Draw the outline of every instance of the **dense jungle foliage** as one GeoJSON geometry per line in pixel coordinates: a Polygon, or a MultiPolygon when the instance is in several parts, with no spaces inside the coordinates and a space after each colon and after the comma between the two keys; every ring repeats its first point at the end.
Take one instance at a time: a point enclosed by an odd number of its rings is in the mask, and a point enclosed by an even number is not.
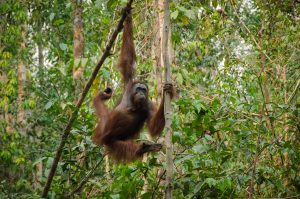
{"type": "MultiPolygon", "coordinates": [[[[173,162],[173,198],[300,198],[300,24],[300,4],[298,0],[200,0],[172,0],[170,4],[171,30],[171,66],[172,80],[178,95],[172,102],[173,162]]],[[[85,85],[102,54],[109,39],[121,16],[121,8],[126,5],[126,0],[75,0],[71,1],[55,0],[51,1],[39,0],[0,0],[0,198],[39,198],[46,183],[53,160],[63,132],[85,85]],[[80,78],[75,78],[74,74],[79,68],[80,78]]],[[[93,144],[91,139],[97,120],[92,103],[93,96],[108,85],[114,88],[115,94],[108,104],[111,108],[116,104],[123,90],[120,72],[115,68],[122,40],[120,33],[111,51],[112,55],[107,58],[82,105],[63,149],[48,197],[53,198],[108,198],[116,199],[139,198],[164,198],[166,165],[164,147],[159,153],[152,153],[140,161],[129,164],[114,164],[105,154],[103,147],[93,144]],[[83,186],[76,191],[81,182],[83,186]]],[[[135,0],[133,4],[134,33],[137,58],[137,77],[148,84],[152,101],[159,101],[161,95],[163,71],[161,59],[162,0],[135,0]]],[[[139,140],[150,140],[145,128],[139,140]]],[[[157,142],[164,143],[164,133],[157,142]]]]}

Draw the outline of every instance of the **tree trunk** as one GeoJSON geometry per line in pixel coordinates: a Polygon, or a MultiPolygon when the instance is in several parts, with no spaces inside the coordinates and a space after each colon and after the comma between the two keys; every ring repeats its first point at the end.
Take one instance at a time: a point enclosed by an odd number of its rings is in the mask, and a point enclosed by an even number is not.
{"type": "Polygon", "coordinates": [[[163,0],[155,0],[155,5],[157,12],[156,22],[155,33],[156,31],[155,38],[155,46],[154,44],[155,53],[154,51],[155,57],[155,64],[156,68],[155,73],[157,84],[157,89],[156,87],[157,95],[157,100],[158,102],[161,97],[162,92],[161,87],[162,89],[162,53],[161,49],[162,45],[163,23],[164,19],[163,12],[163,0]]]}
{"type": "Polygon", "coordinates": [[[20,133],[24,135],[26,134],[25,131],[25,129],[23,128],[25,124],[25,111],[23,105],[23,104],[25,97],[25,93],[26,73],[26,69],[23,58],[23,54],[26,47],[25,45],[26,31],[26,25],[22,25],[21,39],[20,46],[18,66],[18,93],[17,102],[18,106],[17,115],[17,122],[20,126],[20,133]]]}
{"type": "MultiPolygon", "coordinates": [[[[274,139],[275,137],[275,133],[273,130],[272,124],[269,117],[268,112],[268,108],[270,101],[270,97],[268,87],[268,75],[266,72],[266,57],[264,53],[262,51],[260,55],[261,65],[261,72],[264,77],[263,80],[262,85],[263,89],[262,93],[264,98],[265,108],[263,109],[263,113],[266,117],[266,121],[268,128],[272,131],[273,137],[274,139]]],[[[264,28],[262,23],[261,29],[258,34],[259,38],[259,43],[262,49],[263,47],[263,40],[264,28]]]]}
{"type": "Polygon", "coordinates": [[[82,0],[74,0],[74,7],[75,5],[74,12],[74,36],[73,40],[74,44],[74,50],[73,48],[74,58],[73,75],[73,79],[81,79],[83,76],[83,71],[84,71],[82,63],[82,59],[84,56],[84,45],[83,26],[83,20],[82,15],[83,9],[82,0]]]}
{"type": "MultiPolygon", "coordinates": [[[[43,82],[42,79],[43,81],[44,61],[43,46],[42,41],[38,41],[38,45],[37,43],[38,49],[38,65],[39,63],[38,70],[38,76],[39,82],[42,86],[43,82]]],[[[41,160],[40,162],[36,164],[35,171],[35,175],[34,184],[35,188],[40,188],[41,186],[40,182],[42,181],[43,167],[43,163],[41,160]]],[[[41,126],[36,128],[39,129],[35,132],[37,132],[37,136],[41,136],[42,128],[41,126]]],[[[43,144],[39,144],[40,151],[43,151],[43,144]]],[[[41,30],[42,28],[40,25],[39,29],[41,30]]],[[[38,156],[42,157],[42,153],[38,156]]],[[[40,33],[41,35],[41,32],[40,33]]]]}
{"type": "Polygon", "coordinates": [[[38,45],[38,57],[39,69],[42,71],[44,68],[43,69],[44,65],[44,60],[43,47],[42,42],[39,42],[38,45]]]}
{"type": "MultiPolygon", "coordinates": [[[[287,78],[287,66],[285,65],[283,69],[283,73],[284,87],[284,98],[285,104],[288,104],[288,95],[287,78]]],[[[289,141],[289,130],[288,117],[289,117],[288,113],[285,113],[284,116],[284,141],[287,142],[289,141]]],[[[284,162],[283,166],[287,168],[285,169],[288,169],[289,160],[289,156],[288,152],[285,152],[283,153],[284,157],[284,162]]],[[[284,185],[288,186],[289,183],[289,179],[287,175],[284,180],[284,185]]]]}
{"type": "MultiPolygon", "coordinates": [[[[74,44],[73,49],[74,56],[73,77],[75,85],[75,91],[74,95],[76,100],[82,90],[83,86],[82,77],[83,79],[83,62],[82,64],[84,53],[84,45],[83,24],[83,16],[82,18],[83,10],[83,1],[81,0],[74,0],[74,25],[74,36],[73,40],[74,44]]],[[[85,164],[86,156],[86,149],[85,149],[79,154],[78,154],[76,158],[80,165],[82,166],[85,164]]]]}
{"type": "MultiPolygon", "coordinates": [[[[166,145],[166,183],[165,198],[167,199],[171,199],[172,197],[172,189],[173,167],[173,159],[172,154],[173,156],[172,141],[171,116],[171,101],[169,93],[164,93],[165,97],[165,117],[166,125],[165,123],[166,131],[165,143],[166,145]]],[[[163,25],[162,48],[162,56],[164,65],[165,73],[165,82],[167,83],[171,83],[170,70],[170,45],[171,47],[170,38],[170,17],[169,4],[169,0],[164,0],[164,21],[163,25]]]]}

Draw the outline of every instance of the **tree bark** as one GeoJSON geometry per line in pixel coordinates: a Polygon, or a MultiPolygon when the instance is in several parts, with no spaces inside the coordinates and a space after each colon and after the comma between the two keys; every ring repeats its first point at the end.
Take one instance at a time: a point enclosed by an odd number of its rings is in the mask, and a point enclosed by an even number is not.
{"type": "MultiPolygon", "coordinates": [[[[43,51],[44,51],[42,39],[42,37],[41,36],[37,43],[38,51],[38,65],[39,63],[38,70],[38,75],[39,82],[42,86],[43,84],[44,64],[44,55],[43,51]]],[[[35,165],[35,180],[34,184],[35,188],[40,188],[43,174],[43,161],[41,161],[35,165]]],[[[43,144],[39,144],[40,151],[43,151],[43,144]]],[[[39,23],[39,28],[40,32],[38,33],[42,34],[42,27],[39,23]]],[[[42,157],[42,153],[38,156],[42,157]]],[[[39,127],[42,128],[44,127],[39,127]]],[[[38,132],[37,134],[39,134],[38,132]]]]}
{"type": "Polygon", "coordinates": [[[163,14],[163,0],[155,0],[155,5],[157,12],[155,32],[156,32],[155,37],[154,53],[155,55],[155,64],[156,68],[155,73],[157,84],[157,103],[161,97],[162,79],[162,49],[161,51],[162,46],[162,42],[163,26],[164,17],[163,14]]]}
{"type": "MultiPolygon", "coordinates": [[[[166,150],[166,181],[165,198],[167,199],[171,199],[172,197],[172,189],[173,167],[173,157],[172,140],[171,117],[171,101],[170,94],[168,93],[164,93],[165,97],[164,105],[165,107],[165,121],[166,134],[165,138],[166,150]]],[[[162,48],[162,56],[164,65],[165,73],[165,82],[167,83],[171,83],[170,70],[170,47],[171,45],[169,41],[170,41],[170,17],[169,4],[169,0],[164,0],[164,21],[163,25],[162,48]]]]}
{"type": "MultiPolygon", "coordinates": [[[[283,69],[283,73],[284,87],[284,98],[285,104],[288,104],[288,95],[287,78],[287,66],[285,65],[283,69]]],[[[286,113],[284,115],[284,141],[287,142],[290,140],[289,137],[289,126],[288,121],[289,115],[290,114],[286,113]]],[[[288,170],[289,159],[289,155],[287,151],[286,151],[283,153],[284,157],[284,168],[285,166],[288,170]]],[[[288,176],[287,176],[284,181],[284,184],[287,186],[289,182],[289,180],[288,176]]]]}
{"type": "Polygon", "coordinates": [[[83,24],[83,17],[82,19],[83,9],[82,0],[74,0],[74,26],[74,36],[73,40],[74,44],[73,49],[74,58],[73,75],[73,79],[80,79],[83,77],[83,73],[84,69],[82,63],[82,59],[84,56],[84,45],[83,24]]]}
{"type": "Polygon", "coordinates": [[[26,31],[26,24],[24,24],[22,25],[21,36],[20,49],[19,53],[18,70],[18,93],[17,102],[18,106],[17,117],[17,122],[20,126],[20,133],[24,135],[26,134],[25,131],[24,127],[23,129],[25,122],[25,111],[23,107],[23,103],[25,98],[25,93],[26,73],[26,69],[23,58],[23,54],[26,47],[25,45],[26,31]]]}

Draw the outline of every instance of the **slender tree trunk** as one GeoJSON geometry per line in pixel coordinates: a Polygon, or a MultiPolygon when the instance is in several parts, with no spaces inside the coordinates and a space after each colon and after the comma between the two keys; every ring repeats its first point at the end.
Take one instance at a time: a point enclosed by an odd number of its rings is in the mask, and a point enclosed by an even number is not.
{"type": "MultiPolygon", "coordinates": [[[[84,67],[82,61],[83,61],[84,53],[84,43],[83,26],[83,24],[84,26],[82,14],[83,16],[83,1],[81,0],[74,0],[74,19],[73,23],[74,29],[74,36],[73,40],[74,44],[73,48],[74,58],[73,74],[73,78],[75,82],[75,100],[76,100],[82,90],[83,86],[83,75],[84,67]]],[[[86,149],[84,149],[82,153],[78,154],[76,158],[80,165],[82,166],[85,164],[86,156],[86,149]]]]}
{"type": "Polygon", "coordinates": [[[25,131],[24,124],[25,126],[25,111],[23,105],[23,104],[25,97],[25,93],[26,73],[26,69],[23,58],[23,54],[25,50],[26,46],[25,47],[26,29],[26,24],[22,25],[21,39],[19,55],[18,68],[18,93],[17,102],[18,106],[17,117],[17,122],[20,126],[20,133],[24,135],[26,134],[25,131]]]}
{"type": "MultiPolygon", "coordinates": [[[[284,87],[284,98],[285,104],[288,104],[288,98],[287,75],[287,68],[286,64],[283,69],[283,73],[284,87]]],[[[288,113],[285,113],[284,116],[284,141],[287,142],[289,141],[289,132],[288,117],[288,113]]],[[[289,163],[289,157],[288,152],[284,152],[283,154],[284,158],[283,164],[286,169],[289,163]]],[[[289,182],[289,178],[290,177],[286,176],[284,180],[285,187],[286,186],[288,186],[289,182]]],[[[288,175],[287,173],[285,174],[288,175]]]]}
{"type": "MultiPolygon", "coordinates": [[[[173,167],[173,155],[172,140],[171,117],[171,101],[169,93],[164,93],[165,97],[165,115],[166,125],[165,123],[166,131],[165,143],[166,145],[166,183],[165,198],[167,199],[171,199],[172,197],[172,189],[173,167]]],[[[162,48],[162,55],[165,71],[165,79],[166,83],[171,83],[170,70],[170,49],[171,45],[170,40],[170,17],[169,4],[169,0],[164,0],[164,21],[163,25],[162,48]]]]}
{"type": "MultiPolygon", "coordinates": [[[[253,167],[251,174],[251,178],[248,195],[248,198],[251,199],[253,198],[255,182],[255,177],[257,164],[259,159],[260,142],[260,134],[258,133],[256,144],[256,151],[254,156],[253,167]]],[[[262,122],[262,119],[261,120],[262,122]]]]}
{"type": "MultiPolygon", "coordinates": [[[[38,75],[39,83],[42,84],[43,84],[43,80],[44,62],[43,45],[41,40],[37,42],[38,50],[38,65],[39,63],[38,70],[38,75]]],[[[40,182],[42,181],[43,167],[43,163],[41,160],[40,162],[36,164],[35,173],[35,180],[34,184],[35,188],[40,188],[41,186],[40,182]]],[[[43,151],[43,144],[41,144],[39,145],[40,151],[43,151]]],[[[42,130],[38,130],[40,131],[37,131],[37,135],[39,135],[39,132],[42,130]]],[[[39,29],[42,30],[42,27],[40,26],[39,25],[39,29]]],[[[42,155],[43,154],[40,154],[40,158],[42,155]]],[[[42,127],[41,127],[39,128],[44,128],[42,127]]],[[[40,33],[41,35],[41,32],[40,33]]]]}
{"type": "Polygon", "coordinates": [[[43,47],[42,42],[39,42],[38,45],[38,57],[39,69],[42,71],[44,68],[43,69],[44,65],[44,60],[43,47]]]}
{"type": "MultiPolygon", "coordinates": [[[[266,15],[265,17],[265,12],[264,10],[262,14],[261,25],[261,29],[258,34],[259,38],[259,44],[261,48],[261,72],[263,75],[264,76],[262,84],[263,91],[262,92],[264,100],[264,105],[265,103],[264,109],[262,113],[263,114],[266,116],[266,122],[267,126],[272,133],[273,138],[273,142],[275,138],[276,140],[276,134],[274,126],[274,122],[272,121],[270,117],[269,110],[271,100],[271,96],[269,90],[269,85],[268,87],[269,81],[269,77],[266,68],[266,54],[262,51],[264,48],[264,38],[265,26],[264,22],[266,15]]],[[[266,38],[267,41],[270,38],[266,38]]]]}
{"type": "Polygon", "coordinates": [[[157,84],[157,99],[155,100],[159,101],[160,97],[161,99],[162,77],[162,49],[161,51],[162,44],[163,24],[164,19],[163,12],[163,0],[155,0],[155,5],[157,12],[155,32],[156,32],[155,37],[155,47],[154,45],[155,53],[155,62],[156,68],[155,72],[157,84]]]}
{"type": "MultiPolygon", "coordinates": [[[[164,5],[164,0],[155,0],[154,3],[154,10],[156,11],[155,30],[155,40],[153,48],[154,49],[155,63],[155,68],[156,88],[156,102],[159,102],[161,98],[163,93],[162,92],[163,72],[162,48],[163,22],[164,24],[164,11],[163,13],[164,5]]],[[[158,168],[156,172],[157,176],[161,176],[159,174],[165,173],[167,171],[163,168],[158,168]]],[[[161,177],[157,183],[158,183],[157,187],[160,184],[166,184],[165,180],[161,177]]],[[[167,160],[165,158],[164,156],[160,156],[158,160],[159,162],[163,162],[167,160]]],[[[165,138],[162,137],[158,138],[157,142],[162,143],[163,143],[165,138]]],[[[154,198],[155,194],[155,192],[153,192],[152,198],[154,198]]]]}
{"type": "Polygon", "coordinates": [[[74,47],[73,51],[74,55],[73,77],[73,79],[80,79],[83,77],[83,73],[84,69],[83,68],[82,59],[84,56],[84,45],[83,26],[83,17],[82,19],[83,9],[82,0],[74,0],[74,7],[75,5],[74,12],[74,40],[73,38],[74,43],[74,47]]]}
{"type": "MultiPolygon", "coordinates": [[[[263,95],[264,99],[265,107],[263,111],[263,114],[267,117],[266,119],[267,125],[270,130],[272,130],[273,138],[275,137],[271,122],[268,115],[267,108],[269,105],[270,101],[270,97],[268,87],[268,75],[266,72],[266,57],[263,52],[262,54],[261,52],[260,56],[261,64],[261,72],[263,75],[264,76],[262,84],[263,90],[263,95]]],[[[263,24],[261,28],[261,29],[258,34],[259,38],[259,43],[262,48],[263,48],[263,39],[264,29],[263,24]]]]}
{"type": "MultiPolygon", "coordinates": [[[[288,104],[288,93],[287,88],[288,90],[287,83],[287,69],[286,64],[283,69],[283,73],[284,87],[284,98],[285,104],[288,104]]],[[[285,123],[284,131],[285,133],[285,141],[288,141],[289,139],[288,132],[289,128],[288,123],[288,113],[285,113],[284,117],[285,123]]],[[[285,159],[285,166],[287,166],[288,160],[289,160],[287,152],[286,151],[284,155],[285,159]]]]}
{"type": "MultiPolygon", "coordinates": [[[[155,68],[154,75],[156,80],[155,85],[156,83],[156,96],[155,101],[158,102],[160,101],[162,94],[162,88],[161,90],[162,82],[162,69],[161,48],[162,43],[161,39],[163,30],[162,31],[163,17],[163,1],[161,0],[156,0],[152,3],[153,8],[156,12],[155,22],[153,26],[154,32],[155,33],[151,36],[154,37],[154,42],[152,43],[151,50],[151,55],[154,55],[155,68]]],[[[149,183],[147,178],[145,174],[143,177],[144,183],[143,188],[141,192],[141,195],[148,192],[149,183]]],[[[148,156],[146,153],[143,157],[143,162],[147,162],[148,156]]],[[[148,140],[153,140],[153,138],[147,134],[146,136],[148,140]]],[[[158,142],[163,142],[163,138],[159,138],[158,142]]],[[[159,157],[159,161],[163,162],[162,161],[163,157],[159,157]]]]}

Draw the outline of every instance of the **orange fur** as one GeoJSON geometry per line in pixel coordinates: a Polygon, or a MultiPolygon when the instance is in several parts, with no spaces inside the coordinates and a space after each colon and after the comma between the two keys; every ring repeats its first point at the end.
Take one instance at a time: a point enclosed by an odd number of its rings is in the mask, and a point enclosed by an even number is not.
{"type": "Polygon", "coordinates": [[[121,73],[123,77],[123,80],[126,84],[131,81],[132,82],[135,72],[136,57],[135,48],[133,40],[133,27],[131,14],[129,14],[126,19],[124,23],[123,37],[123,41],[121,49],[121,51],[117,67],[121,73]]]}
{"type": "Polygon", "coordinates": [[[133,81],[135,73],[135,67],[136,57],[133,40],[132,23],[131,13],[124,22],[123,44],[122,45],[119,61],[117,66],[123,77],[124,85],[124,90],[122,98],[119,104],[114,109],[110,110],[104,104],[111,96],[112,90],[108,88],[104,91],[99,93],[94,99],[94,105],[97,115],[100,119],[96,128],[96,131],[92,138],[93,142],[96,144],[104,145],[110,156],[118,162],[127,163],[141,158],[143,154],[152,151],[156,151],[160,149],[159,144],[154,145],[148,144],[141,144],[135,143],[134,139],[138,137],[141,130],[146,122],[147,123],[151,136],[156,136],[160,135],[165,125],[164,112],[164,103],[163,98],[158,110],[156,107],[148,98],[148,87],[144,84],[133,81]]]}

